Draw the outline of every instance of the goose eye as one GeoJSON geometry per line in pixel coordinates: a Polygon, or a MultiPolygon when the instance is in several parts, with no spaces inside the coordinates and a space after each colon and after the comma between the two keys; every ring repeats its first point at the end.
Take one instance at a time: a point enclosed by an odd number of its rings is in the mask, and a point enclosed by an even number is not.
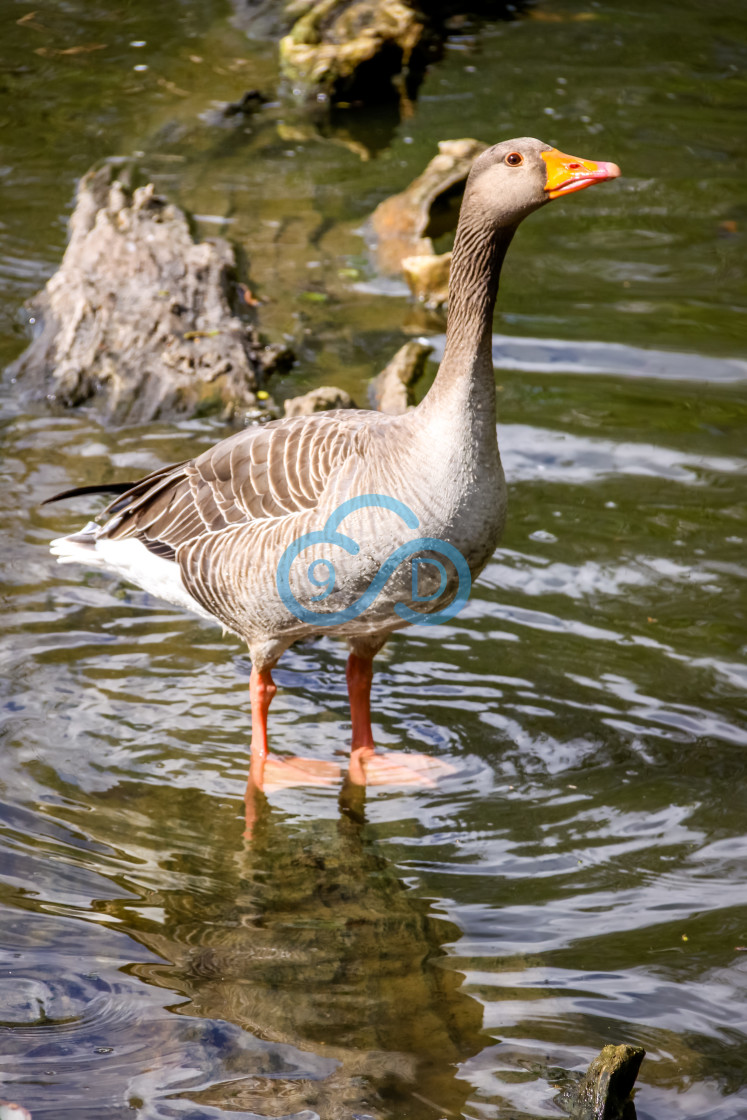
{"type": "Polygon", "coordinates": [[[523,164],[523,156],[517,152],[513,152],[508,154],[505,158],[505,163],[510,166],[517,166],[523,164]]]}

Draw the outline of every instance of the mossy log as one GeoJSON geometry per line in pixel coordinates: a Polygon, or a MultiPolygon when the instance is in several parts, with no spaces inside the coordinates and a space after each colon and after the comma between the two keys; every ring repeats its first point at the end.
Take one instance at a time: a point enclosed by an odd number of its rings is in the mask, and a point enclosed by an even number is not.
{"type": "Polygon", "coordinates": [[[422,70],[429,39],[428,22],[421,12],[404,0],[316,0],[303,13],[279,44],[281,70],[296,93],[308,99],[375,103],[399,98],[401,91],[396,82],[397,78],[411,69],[422,70]]]}
{"type": "Polygon", "coordinates": [[[255,38],[280,38],[280,66],[293,91],[308,104],[347,102],[374,104],[402,99],[406,105],[415,92],[428,62],[438,57],[452,25],[462,31],[465,17],[475,13],[484,18],[513,19],[527,5],[525,0],[351,0],[232,0],[235,24],[255,38]]]}
{"type": "Polygon", "coordinates": [[[636,1113],[631,1095],[645,1052],[643,1048],[626,1045],[609,1045],[604,1047],[580,1081],[559,1095],[558,1104],[575,1120],[635,1120],[636,1113]]]}

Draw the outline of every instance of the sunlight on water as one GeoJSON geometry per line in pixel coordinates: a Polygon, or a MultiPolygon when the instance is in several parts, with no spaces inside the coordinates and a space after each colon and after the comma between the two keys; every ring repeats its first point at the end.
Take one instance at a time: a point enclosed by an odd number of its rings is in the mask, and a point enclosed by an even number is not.
{"type": "MultiPolygon", "coordinates": [[[[56,565],[46,546],[96,512],[95,498],[41,508],[42,499],[66,487],[134,476],[196,454],[227,433],[214,419],[107,430],[87,414],[50,414],[2,388],[3,576],[0,970],[1,1095],[50,1120],[280,1118],[332,1120],[553,1117],[561,1083],[612,1041],[646,1047],[636,1098],[638,1120],[734,1120],[747,1109],[744,770],[745,383],[744,320],[744,42],[738,5],[701,6],[538,3],[520,20],[467,25],[430,69],[411,119],[370,129],[375,158],[362,161],[344,119],[323,135],[276,103],[239,129],[210,125],[212,103],[276,81],[273,44],[247,43],[219,2],[166,9],[136,1],[120,13],[73,2],[9,25],[4,72],[13,99],[0,221],[0,340],[4,362],[19,354],[26,337],[21,305],[57,267],[76,178],[101,156],[134,154],[159,189],[200,217],[200,234],[231,236],[246,252],[262,328],[274,341],[288,335],[300,361],[271,388],[279,398],[338,383],[363,404],[367,383],[407,336],[425,334],[438,345],[444,329],[376,275],[360,230],[374,205],[412,180],[445,137],[538,134],[561,148],[621,163],[621,182],[555,204],[523,226],[507,259],[494,335],[501,452],[511,494],[507,535],[456,619],[399,633],[378,659],[372,699],[377,740],[385,749],[432,752],[454,769],[432,789],[288,789],[254,803],[251,836],[245,836],[244,796],[249,735],[248,657],[237,641],[102,572],[56,565]],[[106,44],[94,53],[53,53],[84,43],[106,44]]],[[[270,720],[272,751],[344,764],[349,734],[343,646],[328,637],[284,656],[270,720]]]]}

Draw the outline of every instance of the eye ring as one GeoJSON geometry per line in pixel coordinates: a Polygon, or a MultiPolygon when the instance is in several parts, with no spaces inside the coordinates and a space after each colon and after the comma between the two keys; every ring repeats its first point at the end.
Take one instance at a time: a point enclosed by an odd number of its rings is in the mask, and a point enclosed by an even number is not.
{"type": "Polygon", "coordinates": [[[505,163],[510,166],[518,166],[524,163],[524,157],[519,152],[510,152],[505,158],[505,163]]]}

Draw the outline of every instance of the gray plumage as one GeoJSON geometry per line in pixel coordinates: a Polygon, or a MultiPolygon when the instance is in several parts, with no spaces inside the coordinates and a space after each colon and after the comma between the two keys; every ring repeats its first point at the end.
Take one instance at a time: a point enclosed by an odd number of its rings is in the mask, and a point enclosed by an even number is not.
{"type": "MultiPolygon", "coordinates": [[[[541,153],[553,150],[535,139],[522,138],[495,145],[476,160],[467,184],[453,252],[446,350],[434,385],[419,406],[399,417],[354,409],[280,420],[237,433],[193,460],[154,472],[111,503],[105,523],[54,543],[63,561],[101,554],[101,563],[151,588],[138,563],[119,564],[114,546],[119,542],[139,542],[151,556],[170,566],[182,590],[168,595],[166,575],[156,581],[160,594],[214,617],[248,642],[253,663],[260,671],[271,668],[293,640],[322,632],[340,634],[361,656],[372,656],[393,630],[405,625],[394,605],[413,599],[409,573],[398,572],[370,608],[354,620],[329,628],[300,621],[282,600],[276,584],[277,565],[288,546],[304,534],[320,529],[342,501],[368,494],[386,494],[406,504],[420,522],[415,533],[393,511],[368,507],[352,513],[340,528],[361,546],[355,556],[334,545],[320,545],[312,555],[335,564],[334,592],[321,602],[300,557],[293,569],[293,589],[298,599],[321,616],[357,600],[392,551],[415,536],[436,537],[458,548],[476,577],[497,546],[506,516],[506,488],[497,444],[494,377],[491,353],[492,320],[502,260],[520,220],[549,200],[546,189],[547,169],[541,153]],[[521,153],[520,166],[507,164],[510,153],[521,153]]],[[[447,594],[421,608],[437,611],[455,590],[455,573],[450,570],[447,594]]]]}

